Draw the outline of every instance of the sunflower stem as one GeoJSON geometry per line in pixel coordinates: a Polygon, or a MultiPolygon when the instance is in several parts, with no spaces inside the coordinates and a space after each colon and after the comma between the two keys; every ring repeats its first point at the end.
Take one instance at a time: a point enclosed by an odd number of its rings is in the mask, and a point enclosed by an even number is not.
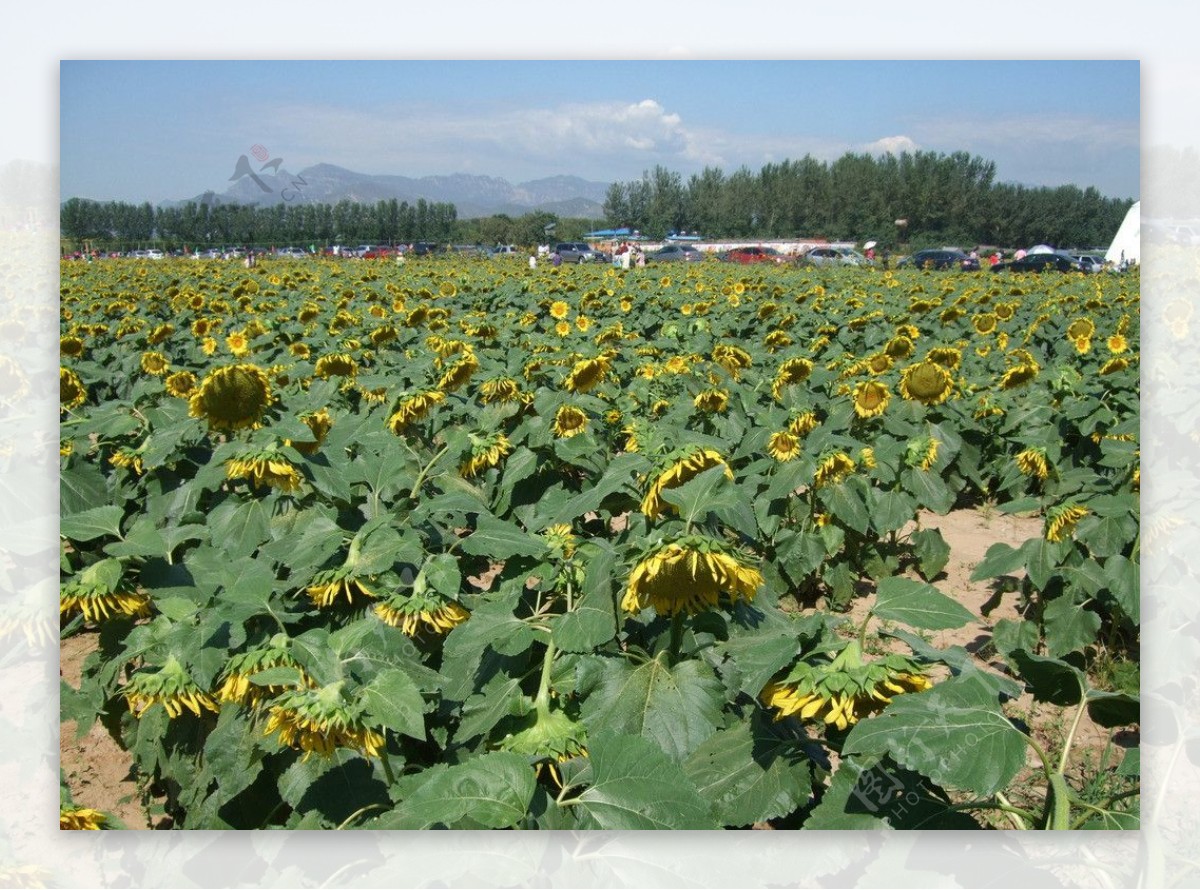
{"type": "Polygon", "coordinates": [[[668,664],[672,667],[678,660],[679,654],[682,642],[684,629],[685,615],[684,611],[677,611],[672,617],[669,642],[668,655],[668,664]]]}
{"type": "Polygon", "coordinates": [[[388,756],[386,749],[381,752],[381,762],[387,782],[389,787],[395,785],[395,778],[388,756]]]}
{"type": "Polygon", "coordinates": [[[535,703],[539,721],[549,718],[550,714],[550,696],[552,668],[555,655],[555,647],[553,638],[547,641],[547,646],[544,656],[540,681],[535,703]]]}

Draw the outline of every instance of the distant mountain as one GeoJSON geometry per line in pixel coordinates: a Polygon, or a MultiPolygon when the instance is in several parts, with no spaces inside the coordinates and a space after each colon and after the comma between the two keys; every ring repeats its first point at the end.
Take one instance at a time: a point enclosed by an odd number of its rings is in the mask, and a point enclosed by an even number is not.
{"type": "MultiPolygon", "coordinates": [[[[456,174],[415,178],[397,175],[359,173],[330,164],[322,163],[303,169],[297,175],[285,170],[259,172],[254,163],[222,193],[206,192],[189,200],[198,203],[231,203],[269,205],[279,203],[337,203],[343,199],[366,204],[391,199],[413,203],[422,198],[431,202],[454,203],[460,219],[501,214],[520,215],[536,210],[577,217],[600,217],[608,183],[587,180],[574,176],[554,176],[513,185],[504,178],[466,174],[456,174]]],[[[174,206],[187,202],[168,202],[174,206]]]]}

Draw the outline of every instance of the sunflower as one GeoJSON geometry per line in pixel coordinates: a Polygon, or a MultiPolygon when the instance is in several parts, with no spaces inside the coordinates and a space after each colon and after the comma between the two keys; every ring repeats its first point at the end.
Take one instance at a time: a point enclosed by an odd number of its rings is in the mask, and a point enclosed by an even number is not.
{"type": "Polygon", "coordinates": [[[1014,389],[1030,382],[1037,377],[1040,369],[1037,364],[1022,363],[1008,369],[1001,377],[998,384],[1001,389],[1008,390],[1014,389]]]}
{"type": "Polygon", "coordinates": [[[566,559],[570,559],[574,555],[577,544],[577,539],[573,533],[571,525],[567,523],[549,525],[542,533],[548,544],[555,553],[566,559]]]}
{"type": "Polygon", "coordinates": [[[560,321],[566,319],[570,312],[570,306],[567,302],[559,300],[552,302],[549,311],[552,318],[560,321]]]}
{"type": "Polygon", "coordinates": [[[83,354],[85,346],[84,342],[81,338],[73,336],[64,336],[60,338],[60,354],[64,356],[73,357],[77,357],[83,354]]]}
{"type": "Polygon", "coordinates": [[[785,332],[781,330],[773,330],[767,334],[764,340],[764,345],[772,351],[792,345],[792,338],[785,332]]]}
{"type": "Polygon", "coordinates": [[[1085,316],[1078,318],[1071,322],[1067,329],[1067,334],[1068,338],[1074,340],[1089,339],[1095,334],[1095,323],[1089,318],[1085,316]]]}
{"type": "Polygon", "coordinates": [[[515,401],[520,397],[520,390],[515,380],[506,376],[492,378],[483,382],[480,386],[481,400],[484,404],[499,403],[507,403],[515,401]]]}
{"type": "Polygon", "coordinates": [[[884,413],[890,398],[890,391],[886,385],[875,381],[864,381],[855,385],[853,392],[854,409],[857,416],[864,419],[878,417],[884,413]]]}
{"type": "Polygon", "coordinates": [[[265,647],[250,650],[233,656],[226,664],[220,676],[221,684],[215,696],[219,702],[231,702],[249,707],[256,707],[264,700],[280,694],[293,686],[307,685],[311,683],[290,654],[285,648],[273,644],[265,647]],[[256,684],[251,680],[255,674],[274,668],[295,668],[296,675],[293,683],[256,684]]]}
{"type": "Polygon", "coordinates": [[[905,460],[908,465],[923,470],[930,470],[936,463],[941,443],[939,439],[926,435],[912,440],[908,443],[905,460]]]}
{"type": "Polygon", "coordinates": [[[854,471],[856,464],[850,456],[840,452],[833,452],[820,456],[814,478],[814,487],[819,488],[829,484],[837,483],[854,471]]]}
{"type": "Polygon", "coordinates": [[[217,346],[217,340],[210,336],[203,339],[201,345],[201,350],[206,356],[211,356],[216,352],[217,346]]]}
{"type": "Polygon", "coordinates": [[[1072,342],[1078,354],[1083,355],[1088,354],[1091,349],[1091,338],[1074,338],[1072,342]]]}
{"type": "Polygon", "coordinates": [[[1038,447],[1032,447],[1024,450],[1015,456],[1015,463],[1022,474],[1042,480],[1047,479],[1049,472],[1045,449],[1038,447]]]}
{"type": "Polygon", "coordinates": [[[206,420],[212,430],[238,430],[260,426],[265,411],[274,401],[268,376],[261,368],[252,364],[238,364],[217,369],[209,373],[196,391],[189,398],[189,415],[206,420]]]}
{"type": "MultiPolygon", "coordinates": [[[[103,830],[108,817],[106,813],[98,810],[63,803],[60,807],[60,830],[103,830]]],[[[46,886],[40,882],[36,884],[7,884],[7,886],[46,886]]]]}
{"type": "Polygon", "coordinates": [[[663,372],[673,374],[683,374],[688,372],[689,368],[689,364],[687,358],[683,356],[673,356],[663,364],[663,372]]]}
{"type": "Polygon", "coordinates": [[[193,372],[184,370],[176,372],[166,377],[165,384],[166,391],[172,396],[178,398],[189,398],[196,388],[197,378],[193,372]]]}
{"type": "Polygon", "coordinates": [[[801,437],[805,437],[820,425],[820,421],[817,417],[816,413],[812,411],[806,411],[798,414],[792,418],[788,425],[788,431],[794,435],[801,437]]]}
{"type": "Polygon", "coordinates": [[[460,466],[460,474],[466,478],[471,478],[488,469],[497,467],[502,459],[511,451],[512,445],[503,433],[494,433],[488,436],[478,436],[471,434],[470,438],[472,443],[471,456],[460,466]]]}
{"type": "Polygon", "coordinates": [[[1053,508],[1048,514],[1045,529],[1045,540],[1052,542],[1060,542],[1072,535],[1078,522],[1089,514],[1089,510],[1081,505],[1070,503],[1053,508]]]}
{"type": "Polygon", "coordinates": [[[60,591],[60,616],[80,614],[88,621],[97,622],[117,615],[134,618],[149,617],[151,602],[148,596],[140,592],[127,590],[113,590],[107,585],[95,579],[85,570],[79,577],[64,585],[60,591]]]}
{"type": "Polygon", "coordinates": [[[330,607],[339,599],[344,598],[348,604],[353,605],[357,594],[369,598],[376,598],[377,594],[362,578],[355,575],[346,566],[337,568],[318,572],[313,578],[311,583],[305,588],[305,592],[315,605],[321,607],[330,607]]]}
{"type": "Polygon", "coordinates": [[[926,356],[926,360],[930,361],[943,367],[950,371],[954,371],[960,367],[962,359],[962,351],[953,347],[935,347],[930,349],[926,356]]]}
{"type": "Polygon", "coordinates": [[[708,413],[721,413],[726,410],[728,403],[728,395],[725,391],[718,389],[711,389],[700,392],[693,401],[695,409],[708,413]]]}
{"type": "Polygon", "coordinates": [[[874,447],[868,446],[862,449],[860,453],[859,462],[865,469],[874,469],[877,465],[874,447]]]}
{"type": "Polygon", "coordinates": [[[334,376],[353,377],[358,373],[358,364],[351,355],[344,353],[335,353],[323,356],[317,360],[315,367],[315,375],[324,379],[334,376]]]}
{"type": "Polygon", "coordinates": [[[567,391],[583,393],[588,391],[604,379],[605,375],[609,369],[609,361],[605,356],[592,359],[584,359],[575,363],[570,373],[564,381],[564,387],[567,391]]]}
{"type": "Polygon", "coordinates": [[[438,382],[437,388],[444,392],[453,392],[466,385],[479,366],[478,361],[473,352],[468,351],[444,373],[438,382]]]}
{"type": "Polygon", "coordinates": [[[973,325],[976,332],[981,335],[989,334],[995,330],[997,323],[996,313],[988,312],[976,314],[973,319],[973,325]]]}
{"type": "Polygon", "coordinates": [[[148,343],[151,345],[157,345],[167,339],[174,333],[175,329],[173,325],[169,323],[164,323],[155,328],[148,337],[148,343]]]}
{"type": "Polygon", "coordinates": [[[530,759],[535,765],[535,777],[540,776],[544,766],[548,770],[553,781],[561,790],[563,782],[555,765],[579,757],[587,757],[586,732],[583,724],[571,719],[567,714],[544,705],[525,717],[499,741],[497,747],[501,750],[514,752],[530,759]]]}
{"type": "Polygon", "coordinates": [[[140,363],[141,367],[144,372],[157,376],[165,375],[169,368],[169,362],[162,353],[154,351],[142,353],[140,363]]]}
{"type": "Polygon", "coordinates": [[[871,374],[878,375],[885,373],[892,368],[893,361],[892,357],[885,353],[878,353],[865,360],[865,367],[871,374]]]}
{"type": "Polygon", "coordinates": [[[562,405],[556,412],[552,428],[556,438],[570,438],[585,431],[588,424],[588,417],[581,409],[572,405],[562,405]]]}
{"type": "Polygon", "coordinates": [[[331,758],[337,748],[348,748],[357,751],[365,757],[377,757],[384,751],[385,739],[382,731],[366,726],[359,709],[348,697],[341,682],[319,688],[288,689],[274,700],[264,732],[268,736],[277,732],[281,744],[304,751],[304,761],[315,753],[331,758]]]}
{"type": "Polygon", "coordinates": [[[675,457],[667,465],[655,478],[643,499],[640,506],[641,512],[651,519],[658,517],[666,510],[675,510],[674,506],[667,503],[662,497],[663,491],[680,486],[701,473],[713,467],[720,466],[724,468],[726,477],[732,481],[733,475],[724,459],[714,449],[695,447],[686,451],[674,453],[675,457]]]}
{"type": "Polygon", "coordinates": [[[799,661],[785,676],[766,685],[759,697],[764,706],[777,710],[776,721],[794,715],[803,720],[816,719],[843,732],[863,717],[876,713],[888,704],[894,695],[924,691],[932,685],[912,659],[896,654],[891,654],[873,662],[864,662],[860,643],[852,641],[830,660],[827,654],[799,661]]]}
{"type": "Polygon", "coordinates": [[[733,345],[721,343],[715,346],[712,351],[712,360],[726,370],[735,380],[739,379],[740,371],[749,368],[752,363],[751,355],[742,348],[733,345]]]}
{"type": "Polygon", "coordinates": [[[109,459],[110,464],[114,466],[127,469],[138,475],[144,475],[144,470],[143,461],[139,452],[129,448],[120,448],[111,455],[109,459]]]}
{"type": "Polygon", "coordinates": [[[668,616],[681,612],[696,614],[718,606],[722,602],[751,601],[764,582],[763,576],[745,557],[713,539],[700,536],[688,536],[677,541],[660,545],[643,557],[631,573],[621,605],[625,611],[634,614],[653,606],[658,614],[668,616]]]}
{"type": "Polygon", "coordinates": [[[395,327],[389,325],[379,327],[371,331],[369,338],[374,346],[378,347],[385,343],[395,340],[398,336],[398,332],[395,327]]]}
{"type": "Polygon", "coordinates": [[[289,441],[287,444],[304,454],[311,455],[317,453],[333,425],[333,421],[326,408],[322,408],[318,411],[301,415],[299,419],[309,428],[313,435],[313,441],[295,442],[289,441]]]}
{"type": "Polygon", "coordinates": [[[275,451],[261,451],[246,454],[226,462],[226,474],[228,479],[248,479],[256,487],[271,487],[290,494],[300,489],[303,478],[298,469],[275,451]]]}
{"type": "Polygon", "coordinates": [[[234,331],[225,338],[227,348],[236,357],[241,358],[248,354],[249,350],[249,339],[244,331],[234,331]]]}
{"type": "Polygon", "coordinates": [[[409,594],[395,593],[385,598],[373,608],[375,615],[386,624],[400,630],[404,635],[412,637],[423,631],[437,635],[445,634],[470,618],[470,613],[459,603],[443,596],[426,587],[422,592],[409,594]]]}
{"type": "Polygon", "coordinates": [[[87,395],[86,390],[79,376],[73,370],[60,366],[60,410],[71,410],[80,406],[86,401],[87,395]]]}
{"type": "Polygon", "coordinates": [[[918,401],[927,406],[942,403],[949,397],[952,387],[952,376],[948,370],[935,362],[925,360],[905,368],[902,374],[900,386],[900,394],[904,399],[918,401]]]}
{"type": "Polygon", "coordinates": [[[1099,370],[1100,376],[1105,376],[1119,372],[1129,367],[1129,361],[1123,357],[1115,357],[1106,362],[1099,370]]]}
{"type": "Polygon", "coordinates": [[[783,362],[778,369],[772,387],[772,395],[777,401],[781,399],[782,393],[785,387],[801,383],[808,379],[813,369],[813,363],[807,359],[793,358],[783,362]]]}
{"type": "Polygon", "coordinates": [[[907,336],[900,334],[888,341],[884,348],[884,353],[894,359],[898,360],[902,360],[907,358],[913,354],[915,347],[913,340],[907,336]]]}
{"type": "Polygon", "coordinates": [[[217,713],[220,709],[211,696],[199,687],[174,656],[170,656],[165,664],[158,668],[150,668],[137,671],[124,686],[122,693],[132,714],[139,719],[154,705],[162,705],[171,719],[180,716],[185,708],[199,718],[204,710],[217,713]]]}
{"type": "Polygon", "coordinates": [[[426,417],[432,408],[446,398],[445,393],[435,390],[431,390],[417,393],[403,400],[397,409],[389,418],[387,422],[388,429],[395,435],[400,435],[412,424],[426,417]]]}
{"type": "Polygon", "coordinates": [[[773,434],[768,441],[767,450],[771,457],[780,462],[790,461],[801,454],[800,439],[788,431],[781,431],[773,434]]]}

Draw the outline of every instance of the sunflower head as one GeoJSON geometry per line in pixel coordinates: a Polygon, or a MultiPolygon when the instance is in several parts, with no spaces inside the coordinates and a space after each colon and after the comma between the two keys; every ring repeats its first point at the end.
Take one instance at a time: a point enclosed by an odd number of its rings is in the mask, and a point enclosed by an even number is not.
{"type": "Polygon", "coordinates": [[[811,361],[801,358],[792,358],[783,362],[777,371],[775,379],[772,385],[772,395],[777,401],[781,399],[784,389],[789,386],[796,385],[805,381],[811,374],[814,366],[811,361]]]}
{"type": "Polygon", "coordinates": [[[315,367],[316,376],[326,379],[336,376],[345,377],[354,377],[358,372],[358,364],[351,355],[344,353],[336,353],[323,356],[317,360],[315,367]]]}
{"type": "Polygon", "coordinates": [[[679,612],[694,614],[741,600],[750,602],[764,582],[763,576],[746,555],[733,550],[720,541],[702,536],[688,536],[672,542],[660,544],[643,556],[631,573],[626,591],[622,599],[622,609],[633,614],[652,606],[661,615],[673,615],[679,612]]]}
{"type": "Polygon", "coordinates": [[[1049,471],[1045,448],[1039,447],[1029,447],[1017,454],[1014,460],[1018,468],[1023,475],[1042,480],[1048,479],[1049,471]]]}
{"type": "Polygon", "coordinates": [[[855,470],[857,464],[849,455],[838,451],[830,451],[821,455],[818,460],[813,483],[814,487],[818,488],[839,482],[855,470]]]}
{"type": "Polygon", "coordinates": [[[780,462],[788,462],[799,456],[802,451],[800,438],[787,431],[782,431],[772,434],[768,441],[767,450],[772,458],[780,462]]]}
{"type": "Polygon", "coordinates": [[[288,494],[296,492],[300,489],[303,477],[297,468],[280,453],[272,449],[244,453],[226,462],[226,474],[229,479],[247,479],[257,488],[274,488],[288,494]]]}
{"type": "Polygon", "coordinates": [[[1021,363],[1006,370],[999,380],[999,387],[1004,390],[1014,389],[1029,383],[1037,377],[1040,369],[1037,364],[1021,363]]]}
{"type": "Polygon", "coordinates": [[[396,592],[383,598],[373,609],[376,616],[387,625],[398,629],[407,636],[413,637],[424,632],[433,635],[443,635],[470,618],[470,613],[458,602],[441,594],[426,585],[419,589],[415,588],[410,593],[396,592]]]}
{"type": "Polygon", "coordinates": [[[199,687],[176,658],[172,655],[162,667],[141,669],[133,674],[122,690],[130,710],[139,720],[153,705],[162,705],[170,718],[180,717],[185,709],[199,718],[205,710],[214,713],[219,712],[219,707],[210,695],[199,687]]]}
{"type": "Polygon", "coordinates": [[[434,407],[446,398],[445,394],[435,389],[416,393],[401,400],[396,410],[388,419],[387,426],[394,435],[401,435],[412,424],[425,418],[434,407]]]}
{"type": "Polygon", "coordinates": [[[596,358],[584,359],[576,362],[564,382],[564,386],[567,391],[582,393],[587,392],[601,382],[609,369],[609,360],[604,356],[596,358]]]}
{"type": "Polygon", "coordinates": [[[890,391],[885,384],[875,381],[864,381],[855,385],[853,392],[854,409],[857,416],[864,419],[878,417],[882,415],[886,409],[890,396],[890,391]]]}
{"type": "Polygon", "coordinates": [[[252,364],[238,364],[217,369],[209,373],[189,400],[189,415],[206,420],[210,429],[231,431],[259,427],[266,409],[274,402],[269,377],[261,368],[252,364]]]}
{"type": "Polygon", "coordinates": [[[87,395],[85,387],[76,372],[68,368],[60,367],[60,409],[65,410],[72,410],[80,406],[86,401],[87,395]]]}
{"type": "Polygon", "coordinates": [[[1088,515],[1090,511],[1081,505],[1070,503],[1066,503],[1051,509],[1047,515],[1044,536],[1047,541],[1060,542],[1072,536],[1079,521],[1088,515]]]}
{"type": "Polygon", "coordinates": [[[493,433],[485,436],[470,434],[471,450],[469,458],[461,465],[460,472],[466,478],[471,478],[488,469],[497,467],[506,455],[510,453],[512,447],[510,442],[503,433],[493,433]]]}
{"type": "Polygon", "coordinates": [[[641,503],[641,511],[650,519],[656,518],[668,510],[672,511],[676,508],[664,500],[661,494],[666,490],[680,486],[706,470],[719,466],[724,468],[726,477],[732,481],[733,474],[723,457],[713,449],[698,446],[674,451],[664,459],[661,470],[656,475],[641,503]]]}
{"type": "Polygon", "coordinates": [[[586,413],[574,405],[565,404],[560,406],[555,415],[552,427],[555,436],[559,438],[570,438],[584,432],[588,425],[589,419],[586,413]]]}
{"type": "Polygon", "coordinates": [[[707,413],[721,413],[726,410],[728,403],[728,394],[722,389],[709,389],[698,394],[693,401],[693,405],[697,410],[707,413]]]}
{"type": "Polygon", "coordinates": [[[385,739],[381,730],[371,728],[365,722],[360,708],[340,682],[323,687],[305,687],[286,690],[273,700],[264,735],[278,734],[278,739],[283,745],[304,751],[304,760],[316,753],[324,757],[332,757],[337,748],[348,748],[357,751],[366,757],[378,757],[384,748],[385,739]]]}
{"type": "Polygon", "coordinates": [[[926,405],[934,405],[944,402],[952,391],[953,377],[947,369],[932,361],[926,360],[906,368],[902,374],[900,386],[901,396],[907,400],[914,400],[926,405]]]}

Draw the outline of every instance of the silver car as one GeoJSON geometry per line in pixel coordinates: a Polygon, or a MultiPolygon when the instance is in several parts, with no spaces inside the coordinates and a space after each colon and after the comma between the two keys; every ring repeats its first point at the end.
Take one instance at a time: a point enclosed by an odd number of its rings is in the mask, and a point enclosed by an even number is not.
{"type": "Polygon", "coordinates": [[[873,261],[857,251],[844,247],[816,247],[810,249],[800,258],[799,262],[815,266],[860,266],[873,265],[873,261]]]}

